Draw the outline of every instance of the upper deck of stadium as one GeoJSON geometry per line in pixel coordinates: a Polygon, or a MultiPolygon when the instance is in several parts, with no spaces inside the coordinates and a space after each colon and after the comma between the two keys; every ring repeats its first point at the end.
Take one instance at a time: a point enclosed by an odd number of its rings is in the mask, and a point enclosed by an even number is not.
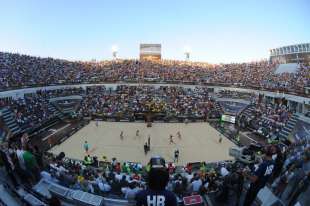
{"type": "Polygon", "coordinates": [[[0,52],[0,90],[4,91],[28,87],[91,83],[115,83],[119,82],[146,83],[171,83],[182,84],[231,86],[261,90],[274,91],[284,93],[293,93],[304,97],[307,93],[307,88],[310,84],[310,71],[308,66],[300,64],[298,70],[294,73],[283,73],[279,74],[275,73],[277,64],[264,61],[245,63],[220,64],[216,65],[200,62],[179,61],[171,60],[151,61],[129,60],[122,60],[118,59],[110,61],[92,62],[69,61],[60,59],[46,58],[17,54],[0,52]]]}

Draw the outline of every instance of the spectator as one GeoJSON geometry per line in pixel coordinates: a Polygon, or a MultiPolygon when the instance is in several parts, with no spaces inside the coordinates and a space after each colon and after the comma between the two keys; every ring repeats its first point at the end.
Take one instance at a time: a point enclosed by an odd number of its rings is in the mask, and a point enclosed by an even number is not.
{"type": "Polygon", "coordinates": [[[251,181],[250,187],[247,192],[244,203],[244,206],[251,206],[256,197],[256,196],[260,190],[261,189],[263,188],[272,174],[274,167],[274,162],[272,159],[273,151],[273,147],[269,146],[266,151],[264,160],[258,167],[254,172],[254,175],[248,176],[251,181]]]}
{"type": "Polygon", "coordinates": [[[177,201],[175,195],[169,191],[165,190],[165,188],[169,180],[169,175],[167,170],[165,169],[151,168],[151,169],[148,175],[148,184],[149,188],[145,190],[143,190],[136,195],[136,204],[137,206],[148,205],[154,205],[171,206],[175,206],[177,205],[177,201]]]}
{"type": "Polygon", "coordinates": [[[198,193],[200,192],[200,189],[202,185],[202,181],[199,177],[198,174],[194,174],[194,177],[191,183],[192,188],[192,192],[197,194],[198,193]]]}

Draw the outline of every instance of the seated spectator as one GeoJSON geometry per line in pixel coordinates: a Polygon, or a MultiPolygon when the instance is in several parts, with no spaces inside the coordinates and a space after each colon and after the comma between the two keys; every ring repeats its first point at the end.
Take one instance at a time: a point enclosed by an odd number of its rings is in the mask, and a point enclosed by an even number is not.
{"type": "Polygon", "coordinates": [[[138,188],[137,183],[133,182],[129,183],[129,184],[125,191],[125,198],[129,201],[134,201],[137,193],[138,193],[140,189],[138,188]]]}
{"type": "Polygon", "coordinates": [[[100,190],[104,193],[109,193],[111,191],[111,187],[108,183],[104,181],[100,181],[99,183],[98,181],[98,186],[100,190]]]}

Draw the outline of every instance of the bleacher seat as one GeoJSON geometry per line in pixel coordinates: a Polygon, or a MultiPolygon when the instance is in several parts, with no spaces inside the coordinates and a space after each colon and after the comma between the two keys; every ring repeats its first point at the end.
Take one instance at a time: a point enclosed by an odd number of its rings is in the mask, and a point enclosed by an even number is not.
{"type": "Polygon", "coordinates": [[[15,119],[14,113],[7,107],[3,108],[0,111],[2,118],[5,124],[12,133],[14,135],[19,133],[20,131],[21,133],[21,129],[15,119]]]}
{"type": "Polygon", "coordinates": [[[48,189],[51,193],[61,198],[66,199],[71,198],[71,196],[70,189],[57,184],[51,183],[50,185],[49,183],[48,189]]]}
{"type": "Polygon", "coordinates": [[[72,196],[71,196],[74,202],[76,202],[78,204],[88,206],[99,206],[103,205],[103,197],[96,195],[85,192],[79,190],[75,190],[72,192],[72,196]]]}
{"type": "Polygon", "coordinates": [[[290,73],[296,73],[299,67],[297,63],[289,63],[285,64],[279,64],[275,72],[275,74],[290,73]]]}
{"type": "Polygon", "coordinates": [[[283,139],[287,139],[292,132],[295,127],[296,124],[298,120],[298,117],[295,113],[289,120],[286,124],[281,130],[279,133],[279,137],[283,139]]]}
{"type": "Polygon", "coordinates": [[[30,194],[28,194],[24,196],[24,200],[30,205],[39,206],[46,206],[48,205],[42,202],[42,201],[30,194]]]}

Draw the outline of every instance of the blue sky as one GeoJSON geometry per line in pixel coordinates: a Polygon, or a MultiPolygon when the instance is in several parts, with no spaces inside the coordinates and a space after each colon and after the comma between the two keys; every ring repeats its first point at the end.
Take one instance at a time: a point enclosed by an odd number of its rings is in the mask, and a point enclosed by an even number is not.
{"type": "Polygon", "coordinates": [[[88,0],[0,0],[0,51],[10,51],[46,57],[47,56],[74,60],[111,59],[111,46],[115,44],[119,46],[119,58],[137,58],[139,54],[139,43],[161,43],[163,58],[168,59],[184,59],[183,49],[187,44],[192,50],[191,61],[204,61],[213,63],[226,62],[240,62],[256,60],[268,57],[270,48],[300,43],[310,42],[310,0],[186,0],[158,0],[154,1],[142,0],[100,0],[96,1],[88,0]]]}

